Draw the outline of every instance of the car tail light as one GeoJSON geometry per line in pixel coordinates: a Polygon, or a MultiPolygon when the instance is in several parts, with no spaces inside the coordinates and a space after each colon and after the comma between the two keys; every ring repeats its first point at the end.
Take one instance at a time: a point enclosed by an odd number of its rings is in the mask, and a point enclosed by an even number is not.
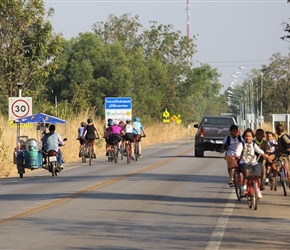
{"type": "Polygon", "coordinates": [[[200,137],[203,138],[204,138],[204,134],[205,134],[204,128],[201,128],[200,133],[200,137]]]}

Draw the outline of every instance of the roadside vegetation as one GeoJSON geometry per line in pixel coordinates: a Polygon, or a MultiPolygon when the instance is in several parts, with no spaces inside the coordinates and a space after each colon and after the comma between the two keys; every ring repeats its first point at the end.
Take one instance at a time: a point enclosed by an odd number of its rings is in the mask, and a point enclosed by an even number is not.
{"type": "MultiPolygon", "coordinates": [[[[171,142],[178,139],[191,138],[193,140],[196,130],[193,126],[187,127],[175,124],[168,124],[168,125],[158,122],[151,123],[144,121],[144,125],[146,130],[147,136],[142,139],[142,144],[145,148],[151,145],[160,143],[171,142]]],[[[0,177],[17,175],[17,169],[15,164],[13,164],[13,154],[16,143],[16,128],[11,128],[7,120],[2,117],[0,120],[0,143],[0,177]],[[5,134],[1,132],[5,130],[5,134]]],[[[78,162],[82,165],[80,158],[78,157],[79,143],[76,139],[77,137],[77,131],[81,122],[87,119],[87,115],[79,115],[68,121],[68,125],[57,125],[56,128],[57,132],[61,134],[62,138],[66,138],[68,139],[64,147],[61,147],[65,163],[78,162]]],[[[30,128],[25,128],[21,129],[21,134],[40,141],[40,132],[36,129],[36,125],[34,125],[30,128]]],[[[105,156],[105,139],[96,140],[97,150],[97,158],[105,156]]],[[[95,116],[94,122],[103,136],[103,132],[104,124],[95,116]]],[[[27,168],[27,172],[32,171],[27,168]]]]}

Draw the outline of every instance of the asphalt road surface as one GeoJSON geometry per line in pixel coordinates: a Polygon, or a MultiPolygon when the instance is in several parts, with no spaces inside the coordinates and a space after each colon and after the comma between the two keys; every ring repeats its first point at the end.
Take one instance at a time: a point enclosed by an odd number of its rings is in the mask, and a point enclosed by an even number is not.
{"type": "Polygon", "coordinates": [[[193,153],[193,140],[186,139],[167,144],[154,145],[143,150],[143,158],[128,165],[124,160],[116,164],[108,162],[104,156],[97,157],[91,166],[86,163],[67,164],[65,169],[56,177],[52,177],[48,171],[41,169],[24,174],[24,178],[0,178],[0,249],[82,249],[86,250],[99,249],[204,249],[208,250],[229,249],[290,249],[290,194],[285,198],[281,187],[275,192],[268,187],[263,192],[263,197],[259,202],[257,210],[249,209],[246,200],[237,201],[233,188],[228,187],[228,178],[224,160],[221,154],[206,151],[204,158],[194,158],[193,153]]]}

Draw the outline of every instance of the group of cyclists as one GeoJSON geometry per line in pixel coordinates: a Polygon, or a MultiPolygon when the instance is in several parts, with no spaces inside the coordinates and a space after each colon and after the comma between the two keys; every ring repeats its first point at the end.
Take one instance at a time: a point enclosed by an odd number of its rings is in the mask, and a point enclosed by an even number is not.
{"type": "MultiPolygon", "coordinates": [[[[139,146],[139,158],[142,158],[141,133],[146,138],[146,133],[144,128],[139,117],[135,117],[133,124],[131,120],[121,121],[117,121],[109,118],[106,123],[104,127],[104,137],[106,141],[106,155],[108,156],[109,151],[111,146],[116,140],[118,143],[118,150],[120,150],[120,146],[123,141],[127,141],[131,144],[131,148],[133,148],[134,138],[138,136],[139,146]]],[[[93,121],[90,117],[87,121],[87,125],[84,121],[79,125],[81,125],[78,129],[78,139],[80,143],[79,157],[81,157],[81,147],[85,142],[87,146],[90,142],[92,145],[93,157],[96,158],[95,149],[94,151],[95,145],[95,140],[100,138],[100,133],[93,123],[93,121]]]]}
{"type": "MultiPolygon", "coordinates": [[[[285,132],[282,124],[278,124],[275,128],[276,135],[272,132],[265,132],[262,128],[257,129],[255,133],[252,129],[248,128],[244,131],[242,136],[239,135],[239,128],[235,125],[230,126],[230,135],[224,138],[221,153],[226,152],[225,157],[228,168],[228,174],[230,179],[228,183],[230,187],[234,187],[233,169],[238,168],[242,173],[244,177],[243,180],[243,195],[247,194],[247,177],[249,169],[256,166],[261,166],[261,172],[259,178],[259,183],[258,198],[261,199],[263,194],[260,192],[266,188],[263,186],[269,184],[269,174],[272,167],[275,174],[278,174],[278,170],[275,161],[279,158],[283,161],[289,173],[290,147],[290,141],[289,137],[285,132]],[[264,179],[264,185],[263,184],[264,179]]],[[[288,183],[290,183],[290,179],[288,179],[288,183]]],[[[289,174],[287,178],[290,178],[289,174]]]]}

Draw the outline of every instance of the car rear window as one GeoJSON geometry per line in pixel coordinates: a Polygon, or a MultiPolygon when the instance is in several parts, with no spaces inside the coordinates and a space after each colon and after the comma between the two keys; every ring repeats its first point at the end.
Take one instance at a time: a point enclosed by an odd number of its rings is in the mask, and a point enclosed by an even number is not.
{"type": "Polygon", "coordinates": [[[203,123],[203,124],[208,125],[230,125],[234,124],[234,122],[232,118],[204,118],[203,123]]]}

